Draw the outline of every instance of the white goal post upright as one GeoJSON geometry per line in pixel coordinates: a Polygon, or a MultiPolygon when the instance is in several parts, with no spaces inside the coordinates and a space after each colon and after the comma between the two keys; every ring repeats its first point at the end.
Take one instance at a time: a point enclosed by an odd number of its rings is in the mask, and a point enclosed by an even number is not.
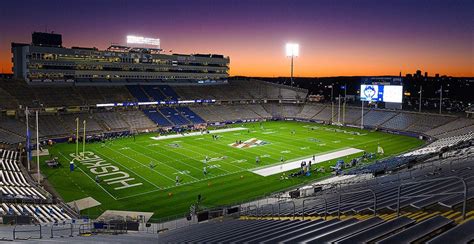
{"type": "Polygon", "coordinates": [[[85,149],[86,133],[86,120],[83,120],[83,156],[82,154],[84,160],[85,154],[85,149]]]}
{"type": "Polygon", "coordinates": [[[39,131],[38,114],[38,110],[36,110],[36,133],[37,141],[36,139],[37,145],[36,151],[37,157],[37,179],[39,185],[40,183],[40,155],[39,148],[40,150],[39,135],[39,131]]]}

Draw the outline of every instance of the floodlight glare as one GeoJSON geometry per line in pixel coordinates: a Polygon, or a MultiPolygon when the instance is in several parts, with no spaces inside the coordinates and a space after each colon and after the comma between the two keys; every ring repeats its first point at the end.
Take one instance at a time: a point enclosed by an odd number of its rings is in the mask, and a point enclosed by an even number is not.
{"type": "Polygon", "coordinates": [[[139,36],[127,35],[127,43],[134,44],[142,44],[158,46],[159,48],[160,44],[160,39],[151,38],[139,36]]]}
{"type": "Polygon", "coordinates": [[[299,55],[299,44],[293,43],[287,43],[286,46],[286,56],[291,57],[298,57],[299,55]]]}

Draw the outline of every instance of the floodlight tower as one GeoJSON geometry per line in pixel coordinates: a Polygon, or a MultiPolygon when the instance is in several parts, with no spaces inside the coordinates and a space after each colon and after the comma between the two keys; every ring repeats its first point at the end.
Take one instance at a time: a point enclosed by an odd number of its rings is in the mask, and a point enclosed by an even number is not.
{"type": "Polygon", "coordinates": [[[298,57],[299,55],[299,44],[293,43],[287,43],[286,46],[286,55],[287,57],[291,57],[291,83],[292,87],[294,85],[293,82],[293,61],[294,57],[298,57]]]}

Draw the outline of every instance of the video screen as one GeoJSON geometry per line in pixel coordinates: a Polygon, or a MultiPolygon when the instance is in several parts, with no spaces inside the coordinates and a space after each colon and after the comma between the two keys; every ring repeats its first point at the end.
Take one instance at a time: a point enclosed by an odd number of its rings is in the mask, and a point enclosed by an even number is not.
{"type": "Polygon", "coordinates": [[[362,101],[381,102],[402,103],[403,93],[403,86],[389,85],[369,85],[361,84],[360,97],[362,101]]]}

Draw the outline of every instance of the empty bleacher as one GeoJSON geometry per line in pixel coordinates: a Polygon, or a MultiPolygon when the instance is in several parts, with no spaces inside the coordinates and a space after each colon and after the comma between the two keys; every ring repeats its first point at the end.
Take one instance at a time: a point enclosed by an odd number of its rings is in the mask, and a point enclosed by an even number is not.
{"type": "Polygon", "coordinates": [[[148,102],[151,100],[142,88],[141,86],[135,85],[128,85],[127,88],[131,94],[135,97],[138,102],[148,102]]]}
{"type": "Polygon", "coordinates": [[[155,101],[163,101],[167,100],[167,97],[161,91],[159,86],[145,85],[144,86],[140,86],[146,94],[150,97],[155,101]]]}
{"type": "Polygon", "coordinates": [[[128,130],[130,127],[130,125],[124,121],[122,117],[119,113],[115,112],[100,112],[98,113],[94,113],[94,116],[95,120],[99,121],[105,125],[107,127],[108,131],[113,131],[128,130]]]}
{"type": "Polygon", "coordinates": [[[190,122],[194,124],[198,124],[205,123],[205,120],[200,117],[188,107],[179,107],[175,108],[181,115],[183,117],[190,121],[190,122]]]}
{"type": "Polygon", "coordinates": [[[156,123],[151,120],[150,119],[146,113],[145,111],[145,113],[139,110],[126,110],[118,112],[123,120],[129,125],[130,125],[131,130],[139,130],[156,129],[156,123]]]}
{"type": "Polygon", "coordinates": [[[161,112],[156,110],[157,109],[146,109],[142,111],[147,115],[149,119],[159,126],[166,127],[173,126],[173,123],[166,118],[161,112]]]}
{"type": "MultiPolygon", "coordinates": [[[[463,179],[466,183],[468,192],[467,202],[474,200],[474,186],[472,153],[469,149],[464,157],[445,158],[437,161],[436,167],[426,167],[433,164],[430,159],[416,169],[408,169],[395,174],[390,174],[365,181],[356,181],[339,185],[331,185],[321,188],[325,189],[312,196],[293,200],[282,198],[273,205],[271,200],[262,205],[241,205],[240,219],[214,219],[204,223],[184,227],[161,233],[160,240],[165,243],[184,243],[188,242],[211,243],[229,242],[234,243],[403,243],[447,243],[466,243],[474,240],[474,234],[472,230],[474,223],[474,209],[470,206],[463,217],[463,179]],[[397,205],[398,193],[399,190],[401,198],[397,205]],[[453,159],[457,167],[451,166],[453,159]]],[[[265,198],[261,202],[265,203],[265,198]]]]}
{"type": "Polygon", "coordinates": [[[0,149],[0,192],[2,200],[0,204],[0,215],[23,215],[31,216],[39,223],[50,223],[71,220],[72,217],[65,212],[62,208],[50,203],[50,199],[34,186],[29,181],[23,174],[23,172],[20,168],[19,159],[19,153],[15,151],[0,149]]]}

